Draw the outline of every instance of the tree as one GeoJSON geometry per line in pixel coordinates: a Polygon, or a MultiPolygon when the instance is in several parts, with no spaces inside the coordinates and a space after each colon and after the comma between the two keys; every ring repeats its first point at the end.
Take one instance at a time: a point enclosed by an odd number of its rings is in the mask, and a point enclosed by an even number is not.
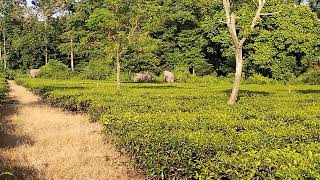
{"type": "Polygon", "coordinates": [[[50,34],[48,30],[50,26],[50,21],[53,16],[54,15],[62,10],[66,3],[64,0],[33,0],[32,3],[33,4],[35,9],[43,20],[44,24],[44,30],[45,34],[43,38],[44,38],[45,50],[44,49],[45,57],[45,64],[48,64],[49,55],[48,52],[49,52],[48,48],[49,44],[50,44],[48,35],[50,34]]]}
{"type": "Polygon", "coordinates": [[[64,53],[69,52],[70,58],[70,66],[72,71],[74,71],[74,60],[75,44],[78,42],[74,42],[77,40],[77,36],[82,32],[78,27],[76,23],[75,24],[76,18],[78,16],[75,16],[74,12],[69,11],[69,12],[65,19],[65,26],[64,26],[66,30],[61,36],[62,39],[65,40],[70,41],[67,43],[62,42],[59,46],[60,51],[61,51],[64,53]]]}
{"type": "Polygon", "coordinates": [[[243,55],[243,47],[245,42],[255,27],[259,22],[262,15],[271,15],[275,13],[262,13],[262,11],[266,3],[266,0],[258,0],[257,9],[249,27],[242,32],[242,37],[239,38],[238,30],[236,26],[236,21],[238,18],[236,15],[233,7],[237,2],[232,3],[230,0],[223,0],[223,5],[225,13],[226,18],[226,22],[229,32],[231,36],[236,62],[236,69],[234,82],[232,90],[232,92],[229,99],[228,104],[232,105],[235,104],[236,100],[237,100],[240,87],[240,85],[243,69],[244,60],[243,55]]]}
{"type": "Polygon", "coordinates": [[[9,52],[12,48],[12,42],[16,35],[17,36],[21,31],[23,15],[22,10],[25,1],[21,0],[12,1],[10,0],[0,0],[0,21],[1,21],[0,25],[2,37],[3,53],[2,57],[3,61],[3,67],[6,68],[8,67],[8,62],[14,53],[9,52]]]}
{"type": "Polygon", "coordinates": [[[192,0],[181,0],[179,1],[163,1],[157,5],[158,9],[155,13],[158,17],[155,24],[150,31],[153,38],[161,41],[157,52],[156,52],[160,60],[160,65],[162,69],[172,69],[183,67],[187,71],[198,72],[199,75],[203,75],[211,69],[208,56],[205,54],[207,53],[208,41],[201,26],[205,13],[215,12],[215,9],[208,8],[207,4],[213,2],[205,0],[204,1],[192,0]]]}
{"type": "Polygon", "coordinates": [[[318,63],[317,59],[320,55],[319,46],[320,48],[320,40],[319,36],[320,28],[316,13],[312,12],[308,6],[297,6],[291,3],[279,4],[275,7],[281,11],[281,15],[277,16],[269,16],[264,18],[264,22],[257,25],[259,32],[253,32],[246,46],[247,63],[252,64],[249,68],[264,75],[278,80],[287,81],[286,74],[291,73],[297,76],[305,72],[305,71],[318,63]]]}
{"type": "Polygon", "coordinates": [[[117,90],[120,90],[121,79],[120,75],[121,71],[121,62],[130,45],[138,41],[142,37],[146,36],[141,36],[144,32],[142,27],[145,19],[147,19],[142,7],[150,4],[142,2],[141,0],[131,1],[130,2],[122,0],[108,0],[104,3],[102,8],[97,8],[91,15],[88,21],[88,26],[93,29],[97,29],[108,39],[105,39],[106,46],[105,48],[110,56],[115,60],[116,68],[116,78],[117,90]]]}
{"type": "Polygon", "coordinates": [[[44,64],[43,60],[44,56],[43,51],[44,44],[43,40],[43,36],[45,36],[43,29],[43,23],[38,20],[36,16],[32,15],[30,15],[30,16],[24,19],[23,26],[23,31],[20,32],[12,41],[13,46],[12,47],[12,53],[13,53],[17,54],[15,58],[15,61],[11,62],[11,68],[27,69],[34,68],[38,68],[44,64]]]}
{"type": "Polygon", "coordinates": [[[2,38],[3,56],[2,54],[1,58],[3,65],[4,68],[7,68],[7,34],[8,22],[10,14],[11,5],[12,5],[10,1],[2,1],[0,6],[1,10],[0,12],[1,22],[1,30],[2,38]]]}

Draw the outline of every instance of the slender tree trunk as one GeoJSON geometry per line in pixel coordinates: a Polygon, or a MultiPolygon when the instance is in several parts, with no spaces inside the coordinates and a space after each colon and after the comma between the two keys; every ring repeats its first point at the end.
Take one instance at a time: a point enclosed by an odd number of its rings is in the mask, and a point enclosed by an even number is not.
{"type": "Polygon", "coordinates": [[[232,92],[229,99],[228,104],[233,105],[237,100],[239,92],[241,82],[241,78],[243,69],[243,61],[242,46],[236,49],[235,48],[236,64],[236,70],[234,82],[232,90],[232,92]]]}
{"type": "Polygon", "coordinates": [[[7,59],[6,54],[6,35],[4,30],[3,35],[3,57],[4,61],[3,59],[4,67],[5,68],[7,68],[7,61],[6,57],[7,59]]]}
{"type": "Polygon", "coordinates": [[[70,42],[71,54],[71,68],[73,72],[74,70],[74,58],[73,45],[73,40],[72,37],[70,42]]]}
{"type": "Polygon", "coordinates": [[[195,68],[193,66],[192,71],[194,77],[195,75],[195,68]]]}
{"type": "Polygon", "coordinates": [[[48,47],[46,45],[45,50],[45,63],[47,66],[48,62],[48,47]]]}
{"type": "Polygon", "coordinates": [[[2,61],[2,45],[0,45],[0,61],[2,61]]]}
{"type": "MultiPolygon", "coordinates": [[[[226,18],[226,23],[231,36],[232,41],[234,49],[236,61],[236,70],[234,82],[232,90],[232,92],[229,99],[228,104],[232,105],[235,104],[238,97],[238,95],[240,87],[241,79],[243,68],[243,46],[248,36],[248,35],[244,36],[240,40],[237,33],[236,24],[236,20],[237,18],[234,12],[232,12],[232,7],[231,9],[232,4],[231,0],[222,0],[223,2],[224,9],[226,18]]],[[[270,15],[279,13],[280,12],[262,14],[263,13],[261,13],[266,2],[266,0],[258,0],[257,10],[255,15],[252,20],[251,25],[251,30],[253,30],[257,24],[260,19],[260,15],[270,15]]]]}
{"type": "Polygon", "coordinates": [[[120,47],[118,47],[116,51],[116,76],[117,84],[117,88],[118,92],[120,90],[120,86],[121,82],[120,75],[121,68],[120,61],[120,47]]]}
{"type": "Polygon", "coordinates": [[[48,36],[47,38],[48,31],[47,33],[48,25],[48,19],[46,16],[44,21],[45,33],[45,63],[47,66],[48,62],[48,36]]]}

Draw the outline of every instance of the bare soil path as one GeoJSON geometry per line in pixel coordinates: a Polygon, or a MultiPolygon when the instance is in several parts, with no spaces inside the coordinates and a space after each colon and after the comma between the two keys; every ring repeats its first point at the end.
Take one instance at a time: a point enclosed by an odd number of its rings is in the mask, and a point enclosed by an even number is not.
{"type": "Polygon", "coordinates": [[[13,82],[9,82],[10,88],[9,99],[0,109],[0,129],[0,160],[0,171],[4,171],[8,170],[14,173],[15,177],[4,176],[0,176],[0,179],[63,179],[93,179],[91,180],[145,179],[141,176],[135,174],[133,169],[129,163],[129,159],[115,150],[114,146],[108,141],[102,131],[103,129],[99,123],[90,123],[86,116],[64,112],[60,109],[51,107],[42,103],[39,98],[28,91],[23,87],[17,85],[13,82]]]}

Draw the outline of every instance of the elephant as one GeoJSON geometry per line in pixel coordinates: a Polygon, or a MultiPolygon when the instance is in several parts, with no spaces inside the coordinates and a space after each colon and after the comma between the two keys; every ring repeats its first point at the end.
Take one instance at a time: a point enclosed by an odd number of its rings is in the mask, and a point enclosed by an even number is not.
{"type": "Polygon", "coordinates": [[[175,80],[174,74],[172,72],[168,71],[164,71],[164,81],[169,83],[173,83],[175,80]]]}
{"type": "Polygon", "coordinates": [[[134,82],[137,83],[145,82],[149,82],[153,80],[152,76],[148,73],[150,72],[140,72],[139,74],[138,72],[134,78],[134,82]]]}
{"type": "Polygon", "coordinates": [[[30,72],[30,76],[33,78],[37,78],[39,75],[40,74],[40,70],[38,69],[31,69],[30,72]]]}

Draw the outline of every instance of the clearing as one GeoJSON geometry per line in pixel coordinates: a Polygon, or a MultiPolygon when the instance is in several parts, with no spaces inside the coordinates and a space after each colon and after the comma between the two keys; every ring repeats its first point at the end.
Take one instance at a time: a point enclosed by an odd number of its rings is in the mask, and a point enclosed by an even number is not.
{"type": "Polygon", "coordinates": [[[90,123],[87,116],[65,112],[57,108],[53,108],[42,103],[38,97],[27,91],[24,87],[16,85],[15,82],[9,82],[10,90],[8,101],[1,107],[1,114],[5,116],[0,121],[4,129],[0,130],[0,171],[11,171],[15,176],[6,178],[11,179],[103,179],[144,179],[135,173],[129,162],[129,158],[120,154],[102,132],[103,128],[99,123],[90,123]]]}

